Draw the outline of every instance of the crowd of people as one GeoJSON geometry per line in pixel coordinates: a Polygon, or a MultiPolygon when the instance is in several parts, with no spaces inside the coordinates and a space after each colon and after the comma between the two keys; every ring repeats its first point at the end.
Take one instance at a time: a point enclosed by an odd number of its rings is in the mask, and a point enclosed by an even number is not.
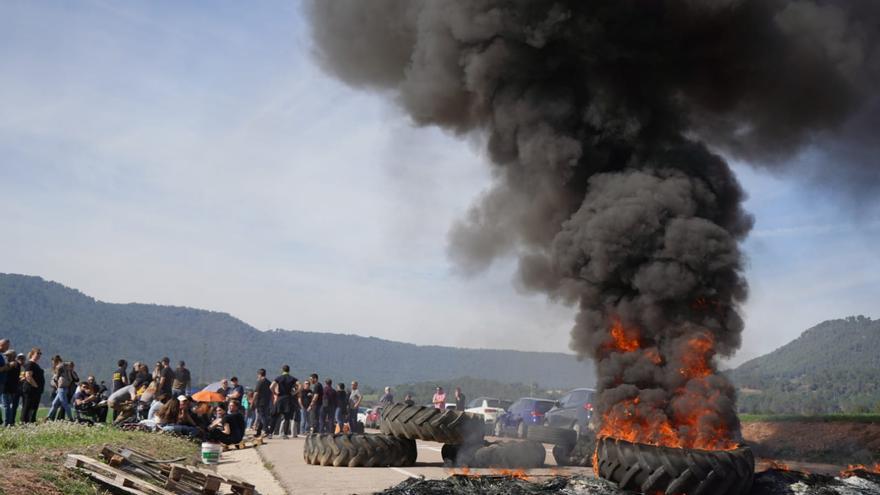
{"type": "MultiPolygon", "coordinates": [[[[277,377],[269,378],[265,369],[257,370],[255,385],[247,389],[234,377],[221,380],[215,389],[199,391],[214,393],[207,402],[192,390],[192,376],[183,360],[173,369],[169,357],[159,359],[151,372],[146,363],[136,362],[129,368],[127,360],[119,359],[109,387],[91,375],[81,382],[74,363],[54,355],[47,371],[41,367],[42,351],[38,348],[31,349],[26,356],[11,349],[9,339],[0,339],[0,405],[2,409],[2,424],[13,426],[20,406],[22,423],[36,423],[40,401],[47,387],[51,387],[51,402],[47,420],[67,420],[94,423],[106,423],[111,410],[114,424],[172,433],[229,444],[241,442],[247,428],[252,428],[255,437],[280,435],[285,439],[312,432],[325,433],[360,431],[357,415],[364,398],[357,381],[335,384],[329,377],[322,380],[316,372],[301,380],[290,374],[290,367],[283,364],[277,377]]],[[[432,400],[435,407],[446,408],[446,394],[439,386],[432,400]]],[[[395,402],[391,387],[385,388],[378,405],[389,405],[395,402]]],[[[456,388],[456,408],[464,410],[464,395],[456,388]]],[[[403,402],[413,404],[412,397],[408,394],[403,402]]]]}

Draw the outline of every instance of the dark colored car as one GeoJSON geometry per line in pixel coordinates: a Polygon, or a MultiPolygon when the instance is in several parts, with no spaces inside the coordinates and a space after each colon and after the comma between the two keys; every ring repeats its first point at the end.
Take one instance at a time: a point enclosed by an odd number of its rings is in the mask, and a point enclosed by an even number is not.
{"type": "Polygon", "coordinates": [[[521,398],[512,403],[505,413],[499,415],[495,425],[495,436],[503,436],[507,434],[514,435],[520,438],[525,438],[529,425],[540,425],[544,424],[544,417],[546,412],[553,408],[555,403],[554,400],[533,398],[521,398]]]}
{"type": "Polygon", "coordinates": [[[595,390],[587,388],[578,388],[570,391],[556,402],[555,407],[546,413],[544,419],[544,424],[548,426],[563,428],[569,428],[575,430],[579,435],[583,432],[587,431],[593,416],[593,403],[595,395],[595,390]]]}

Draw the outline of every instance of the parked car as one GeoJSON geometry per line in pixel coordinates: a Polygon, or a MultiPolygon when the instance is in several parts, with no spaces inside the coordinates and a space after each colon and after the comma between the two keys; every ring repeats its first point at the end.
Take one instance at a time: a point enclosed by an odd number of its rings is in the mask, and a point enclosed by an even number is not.
{"type": "Polygon", "coordinates": [[[366,427],[374,428],[378,428],[382,412],[383,406],[377,406],[371,409],[370,409],[366,416],[366,419],[364,423],[366,427]]]}
{"type": "Polygon", "coordinates": [[[512,404],[510,401],[504,401],[496,398],[484,397],[479,397],[470,401],[467,405],[466,412],[474,413],[482,415],[488,432],[493,432],[495,424],[499,415],[504,413],[508,407],[512,404]]]}
{"type": "Polygon", "coordinates": [[[548,426],[573,429],[579,436],[590,429],[590,423],[593,418],[595,390],[588,388],[578,388],[570,391],[557,401],[553,409],[547,412],[544,417],[544,424],[548,426]]]}
{"type": "Polygon", "coordinates": [[[495,424],[494,432],[496,436],[513,435],[520,438],[526,438],[527,430],[530,425],[543,425],[545,413],[554,407],[555,401],[547,399],[531,398],[520,398],[514,402],[506,412],[499,415],[495,424]]]}
{"type": "Polygon", "coordinates": [[[358,421],[365,424],[366,426],[366,419],[370,409],[362,406],[358,408],[357,415],[357,421],[358,421]]]}

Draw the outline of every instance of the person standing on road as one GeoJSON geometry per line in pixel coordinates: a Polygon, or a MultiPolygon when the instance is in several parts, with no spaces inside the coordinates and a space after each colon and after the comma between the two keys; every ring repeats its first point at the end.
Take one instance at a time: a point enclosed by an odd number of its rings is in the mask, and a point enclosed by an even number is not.
{"type": "Polygon", "coordinates": [[[455,387],[455,397],[456,411],[464,411],[466,406],[466,399],[465,394],[462,393],[460,387],[455,387]]]}
{"type": "Polygon", "coordinates": [[[347,419],[349,400],[348,395],[346,392],[344,383],[339,383],[336,392],[336,405],[334,417],[336,425],[339,433],[344,433],[344,425],[348,424],[347,419]]]}
{"type": "Polygon", "coordinates": [[[387,386],[384,389],[384,393],[379,400],[379,404],[385,407],[389,406],[389,405],[393,404],[394,400],[394,396],[393,396],[391,387],[387,386]]]}
{"type": "Polygon", "coordinates": [[[269,436],[272,432],[273,421],[269,413],[272,400],[270,384],[266,376],[266,370],[261,368],[257,373],[257,380],[254,393],[252,406],[255,411],[255,420],[254,425],[255,433],[255,437],[259,437],[264,433],[269,436]]]}
{"type": "Polygon", "coordinates": [[[42,354],[41,350],[35,347],[29,352],[28,359],[23,368],[24,372],[24,379],[22,385],[23,404],[21,418],[22,423],[32,423],[36,422],[36,416],[41,396],[45,388],[45,377],[43,369],[39,366],[38,362],[42,354]]]}
{"type": "Polygon", "coordinates": [[[353,381],[351,384],[351,391],[349,395],[349,424],[351,433],[356,431],[359,409],[363,399],[363,397],[359,389],[359,385],[357,381],[353,381]]]}
{"type": "Polygon", "coordinates": [[[304,434],[308,434],[311,425],[309,416],[310,404],[312,394],[309,380],[306,380],[300,384],[297,393],[297,400],[299,405],[300,423],[300,433],[304,434]]]}
{"type": "Polygon", "coordinates": [[[231,385],[226,395],[226,401],[236,400],[240,402],[244,395],[245,391],[243,386],[241,386],[237,377],[234,376],[230,378],[231,385]]]}
{"type": "Polygon", "coordinates": [[[315,373],[310,374],[310,385],[312,394],[309,406],[309,415],[310,431],[317,433],[322,431],[323,422],[321,420],[321,408],[323,404],[323,389],[318,379],[318,375],[315,373]]]}
{"type": "MultiPolygon", "coordinates": [[[[286,439],[290,437],[293,407],[292,402],[292,394],[294,382],[297,380],[289,374],[289,365],[282,365],[282,374],[277,377],[270,386],[273,398],[272,405],[272,423],[267,438],[273,438],[271,437],[282,429],[281,421],[284,421],[282,434],[282,438],[286,439]]],[[[293,432],[293,436],[296,437],[296,432],[293,432]]]]}
{"type": "Polygon", "coordinates": [[[332,380],[328,378],[324,381],[323,394],[322,419],[322,432],[333,434],[335,428],[334,424],[336,404],[336,394],[332,384],[332,380]]]}
{"type": "Polygon", "coordinates": [[[433,406],[438,409],[445,409],[446,398],[446,394],[443,389],[443,388],[438,386],[432,400],[433,406]]]}

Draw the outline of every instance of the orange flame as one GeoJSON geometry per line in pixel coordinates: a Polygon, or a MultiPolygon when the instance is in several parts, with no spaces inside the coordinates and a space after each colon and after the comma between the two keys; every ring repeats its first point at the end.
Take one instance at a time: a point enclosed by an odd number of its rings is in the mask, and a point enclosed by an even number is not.
{"type": "Polygon", "coordinates": [[[768,469],[773,469],[783,471],[791,471],[789,465],[781,461],[775,460],[768,460],[768,469]]]}
{"type": "Polygon", "coordinates": [[[627,331],[618,317],[612,317],[612,327],[610,333],[613,340],[605,346],[607,350],[627,353],[635,351],[640,348],[640,344],[639,337],[637,332],[627,331]]]}
{"type": "Polygon", "coordinates": [[[493,469],[492,474],[500,476],[508,477],[523,480],[529,480],[529,477],[523,469],[493,469]]]}
{"type": "MultiPolygon", "coordinates": [[[[715,341],[709,333],[702,333],[686,341],[681,349],[679,361],[681,366],[678,371],[688,385],[675,390],[673,401],[690,405],[681,412],[681,408],[671,417],[665,413],[667,404],[641,404],[638,397],[621,401],[605,410],[597,438],[612,437],[631,442],[679,448],[688,448],[708,450],[729,450],[738,448],[728,427],[722,424],[713,424],[713,417],[716,413],[707,405],[706,397],[698,392],[708,393],[705,379],[715,373],[712,363],[715,341]]],[[[613,341],[605,346],[606,350],[626,353],[642,350],[645,357],[659,367],[664,361],[656,348],[641,349],[638,330],[625,328],[619,318],[613,317],[610,332],[613,341]]],[[[594,470],[597,466],[597,456],[594,455],[594,470]]]]}
{"type": "Polygon", "coordinates": [[[860,465],[850,465],[844,470],[840,471],[840,477],[845,478],[859,475],[858,471],[862,471],[874,474],[880,474],[880,463],[877,463],[872,467],[859,464],[860,465]]]}

